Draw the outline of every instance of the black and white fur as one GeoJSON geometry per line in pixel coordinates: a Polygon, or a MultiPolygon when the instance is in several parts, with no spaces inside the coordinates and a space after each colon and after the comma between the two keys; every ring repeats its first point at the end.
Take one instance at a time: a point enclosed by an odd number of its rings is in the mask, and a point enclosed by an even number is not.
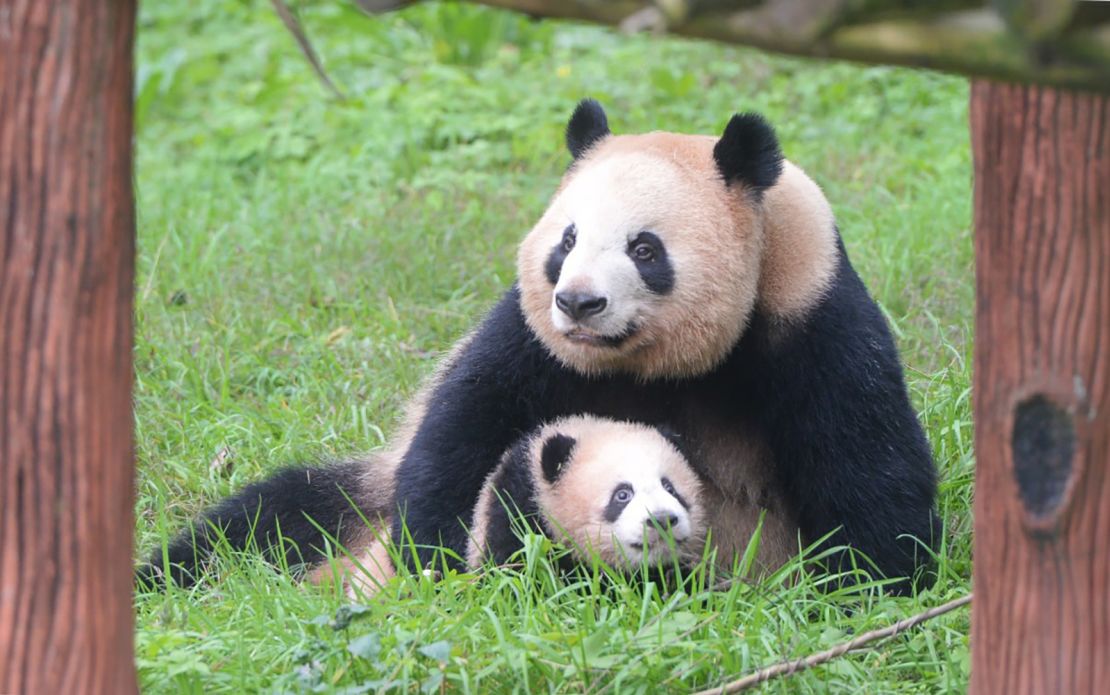
{"type": "MultiPolygon", "coordinates": [[[[764,508],[795,519],[807,543],[829,535],[828,545],[847,545],[869,558],[880,576],[909,579],[928,566],[941,534],[935,507],[935,470],[924,433],[909,402],[899,357],[884,318],[851,265],[823,195],[801,170],[782,159],[773,131],[758,115],[736,115],[718,140],[677,135],[613,136],[598,105],[585,101],[570,120],[566,141],[576,159],[547,212],[521,247],[520,278],[453,355],[431,391],[398,465],[395,494],[409,534],[422,547],[420,562],[439,544],[461,551],[467,543],[465,523],[482,483],[516,433],[574,412],[674,426],[686,442],[692,463],[710,482],[706,495],[717,498],[717,525],[764,508]]],[[[845,568],[843,554],[829,560],[833,570],[845,568]]],[[[394,522],[394,539],[402,533],[400,516],[394,522]]],[[[907,591],[905,580],[892,590],[907,591]]]]}
{"type": "MultiPolygon", "coordinates": [[[[871,559],[880,575],[907,579],[927,568],[940,536],[935,506],[936,473],[924,434],[909,403],[899,357],[884,318],[849,262],[827,202],[812,180],[782,157],[774,133],[760,116],[735,115],[719,138],[659,133],[615,137],[596,101],[581,103],[567,127],[567,145],[575,159],[549,207],[520,247],[519,278],[470,335],[462,339],[410,406],[404,424],[389,448],[364,464],[336,468],[334,487],[346,489],[367,510],[392,509],[392,534],[411,564],[426,564],[440,545],[466,557],[468,531],[482,486],[514,440],[547,422],[578,413],[673,427],[703,480],[703,496],[717,547],[724,560],[747,544],[742,532],[765,510],[779,521],[783,539],[799,528],[806,544],[831,533],[827,544],[849,546],[871,559]],[[384,483],[380,471],[396,471],[384,483]]],[[[219,509],[257,511],[262,519],[317,509],[330,497],[295,475],[284,484],[274,481],[261,508],[251,491],[225,502],[219,509]]],[[[323,544],[318,533],[294,539],[301,550],[323,544]]],[[[844,555],[832,556],[831,570],[843,568],[844,555]]],[[[332,509],[328,521],[341,526],[341,510],[332,509]]],[[[911,583],[902,580],[892,590],[907,591],[911,583]]]]}
{"type": "Polygon", "coordinates": [[[365,471],[365,461],[350,461],[312,468],[292,467],[282,469],[265,480],[250,484],[210,509],[169,542],[166,548],[153,551],[147,562],[137,570],[136,581],[148,587],[162,585],[167,570],[174,583],[183,587],[192,586],[202,574],[218,543],[224,542],[234,550],[258,549],[272,562],[293,566],[316,564],[333,552],[337,541],[349,542],[357,538],[368,522],[380,518],[387,505],[382,503],[369,504],[358,482],[365,471]],[[360,500],[353,507],[352,500],[360,500]]]}
{"type": "MultiPolygon", "coordinates": [[[[542,426],[513,443],[485,481],[473,511],[465,558],[468,569],[478,570],[488,563],[506,564],[524,547],[524,533],[544,535],[569,551],[559,557],[559,568],[569,572],[599,560],[610,568],[657,571],[689,566],[701,559],[712,530],[708,525],[701,481],[667,431],[637,423],[620,422],[591,416],[572,416],[542,426]]],[[[395,574],[386,521],[373,530],[373,540],[366,549],[341,560],[336,566],[321,566],[310,578],[314,581],[343,580],[350,596],[372,596],[395,574]]],[[[777,548],[760,541],[757,571],[771,569],[795,551],[793,544],[777,548]]],[[[749,540],[758,528],[754,526],[742,532],[749,540]]]]}
{"type": "Polygon", "coordinates": [[[481,490],[470,527],[467,562],[474,569],[488,560],[505,564],[522,546],[517,526],[522,521],[529,530],[566,544],[571,550],[570,559],[577,564],[593,556],[614,567],[636,568],[644,564],[658,566],[700,558],[707,532],[699,478],[675,445],[657,428],[587,416],[576,416],[555,421],[522,438],[508,450],[481,490]]]}

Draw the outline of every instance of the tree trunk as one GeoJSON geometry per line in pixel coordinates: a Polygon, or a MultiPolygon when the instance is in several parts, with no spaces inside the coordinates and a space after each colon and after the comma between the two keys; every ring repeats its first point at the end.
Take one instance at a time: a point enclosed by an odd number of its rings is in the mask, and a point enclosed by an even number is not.
{"type": "Polygon", "coordinates": [[[977,286],[977,331],[975,355],[976,475],[972,693],[1110,693],[1110,340],[1110,97],[1035,87],[978,82],[972,85],[971,120],[974,155],[977,286]]]}
{"type": "Polygon", "coordinates": [[[133,479],[131,390],[134,215],[131,181],[133,0],[0,0],[0,693],[135,693],[131,589],[133,479]]]}

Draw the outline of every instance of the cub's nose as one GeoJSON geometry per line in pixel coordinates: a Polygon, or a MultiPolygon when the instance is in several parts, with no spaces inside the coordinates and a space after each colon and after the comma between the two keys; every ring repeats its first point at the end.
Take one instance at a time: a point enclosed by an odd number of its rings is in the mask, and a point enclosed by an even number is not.
{"type": "Polygon", "coordinates": [[[577,321],[602,313],[607,305],[607,299],[599,296],[578,292],[567,291],[556,294],[555,299],[556,305],[564,314],[577,321]]]}
{"type": "Polygon", "coordinates": [[[677,514],[670,512],[658,512],[651,514],[649,523],[657,525],[665,530],[674,529],[678,524],[680,520],[677,514]]]}

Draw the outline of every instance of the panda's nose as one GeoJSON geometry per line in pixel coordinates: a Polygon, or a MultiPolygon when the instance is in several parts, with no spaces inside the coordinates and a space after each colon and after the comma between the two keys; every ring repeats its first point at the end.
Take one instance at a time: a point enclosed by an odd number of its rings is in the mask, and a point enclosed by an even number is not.
{"type": "Polygon", "coordinates": [[[672,512],[667,511],[663,512],[658,512],[650,514],[650,523],[657,525],[665,530],[668,529],[673,529],[678,526],[679,520],[678,515],[672,512]]]}
{"type": "Polygon", "coordinates": [[[566,291],[557,293],[555,297],[556,306],[564,313],[576,321],[601,313],[607,307],[607,298],[580,292],[566,291]]]}

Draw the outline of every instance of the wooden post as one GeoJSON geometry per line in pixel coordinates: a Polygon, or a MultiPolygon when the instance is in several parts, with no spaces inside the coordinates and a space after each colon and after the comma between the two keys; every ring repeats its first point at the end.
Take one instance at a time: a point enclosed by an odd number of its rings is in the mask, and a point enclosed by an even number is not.
{"type": "Polygon", "coordinates": [[[972,622],[972,693],[1110,693],[1110,97],[1039,87],[978,82],[972,88],[971,121],[974,154],[977,297],[975,368],[976,454],[974,602],[972,622]]]}
{"type": "Polygon", "coordinates": [[[133,478],[131,389],[134,216],[131,182],[133,0],[0,0],[0,693],[135,693],[131,591],[133,478]]]}

